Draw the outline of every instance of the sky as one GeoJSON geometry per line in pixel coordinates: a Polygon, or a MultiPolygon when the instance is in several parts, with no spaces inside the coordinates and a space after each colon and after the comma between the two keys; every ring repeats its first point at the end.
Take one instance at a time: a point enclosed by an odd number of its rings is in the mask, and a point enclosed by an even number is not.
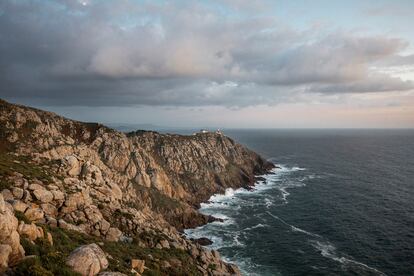
{"type": "Polygon", "coordinates": [[[414,1],[408,0],[288,0],[212,0],[208,1],[74,0],[2,0],[0,4],[0,98],[16,103],[28,105],[56,112],[72,119],[112,124],[149,124],[166,127],[280,128],[414,128],[414,16],[414,1]]]}

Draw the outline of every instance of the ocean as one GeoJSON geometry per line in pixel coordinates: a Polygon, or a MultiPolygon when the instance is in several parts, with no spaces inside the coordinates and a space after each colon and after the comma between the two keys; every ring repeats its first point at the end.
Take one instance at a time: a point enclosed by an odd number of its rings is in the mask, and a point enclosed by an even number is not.
{"type": "Polygon", "coordinates": [[[226,134],[275,163],[278,167],[270,174],[264,175],[265,181],[259,181],[253,190],[227,190],[225,194],[212,196],[208,202],[202,204],[200,211],[223,219],[223,222],[214,222],[195,229],[186,230],[187,237],[206,237],[214,241],[210,248],[218,250],[224,259],[239,265],[244,275],[414,275],[414,130],[224,130],[226,134]]]}

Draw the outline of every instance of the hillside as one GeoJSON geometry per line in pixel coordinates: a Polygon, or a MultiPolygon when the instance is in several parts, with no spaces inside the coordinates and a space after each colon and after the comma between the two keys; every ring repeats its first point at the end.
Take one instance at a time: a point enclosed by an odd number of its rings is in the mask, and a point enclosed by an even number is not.
{"type": "Polygon", "coordinates": [[[148,131],[138,131],[125,134],[96,123],[83,123],[67,119],[52,113],[0,101],[0,236],[0,267],[9,275],[52,275],[64,270],[67,275],[76,275],[74,270],[84,275],[94,275],[102,271],[120,272],[129,275],[239,275],[237,267],[222,261],[218,253],[204,248],[195,242],[186,239],[181,232],[185,228],[195,227],[215,219],[196,212],[200,203],[207,200],[212,194],[223,192],[227,187],[237,188],[253,184],[257,175],[265,173],[273,166],[258,155],[222,134],[210,133],[187,136],[164,134],[148,131]]]}

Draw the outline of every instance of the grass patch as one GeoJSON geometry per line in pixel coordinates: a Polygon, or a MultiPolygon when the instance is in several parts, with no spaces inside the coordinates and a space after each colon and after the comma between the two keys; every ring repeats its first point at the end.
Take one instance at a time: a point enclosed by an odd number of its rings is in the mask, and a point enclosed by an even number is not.
{"type": "Polygon", "coordinates": [[[22,221],[26,224],[31,224],[31,221],[26,217],[24,213],[16,210],[14,212],[15,217],[19,220],[17,221],[22,221]]]}
{"type": "Polygon", "coordinates": [[[134,237],[135,241],[142,241],[148,243],[153,243],[154,245],[158,244],[161,240],[169,240],[169,239],[165,234],[158,232],[152,233],[154,232],[152,232],[145,231],[138,234],[134,237]]]}
{"type": "MultiPolygon", "coordinates": [[[[181,214],[185,213],[186,205],[175,199],[169,197],[165,195],[155,188],[152,187],[150,188],[134,183],[134,187],[140,197],[146,199],[145,204],[151,207],[152,210],[162,215],[170,224],[178,229],[183,229],[182,218],[181,214]]],[[[134,207],[139,210],[139,205],[134,207]]]]}
{"type": "Polygon", "coordinates": [[[2,177],[1,182],[2,183],[0,188],[4,189],[4,187],[11,187],[5,177],[10,176],[15,172],[22,174],[25,178],[29,179],[37,179],[43,182],[48,183],[52,182],[52,175],[47,171],[40,167],[40,165],[36,164],[30,160],[30,157],[20,156],[11,155],[11,154],[0,153],[0,176],[2,177]]]}
{"type": "Polygon", "coordinates": [[[50,245],[46,239],[38,239],[33,243],[28,240],[24,238],[21,239],[21,243],[25,250],[27,255],[35,255],[35,257],[30,258],[21,262],[15,269],[15,275],[44,276],[54,275],[71,276],[80,276],[80,274],[74,271],[64,263],[68,254],[68,253],[57,250],[54,246],[50,245]]]}
{"type": "Polygon", "coordinates": [[[216,270],[217,266],[216,264],[209,264],[208,269],[212,270],[216,270]]]}
{"type": "Polygon", "coordinates": [[[161,193],[161,192],[154,188],[150,188],[149,191],[150,196],[153,203],[153,208],[163,212],[164,211],[168,211],[172,209],[176,209],[180,207],[182,207],[181,206],[180,202],[161,193]]]}
{"type": "Polygon", "coordinates": [[[24,248],[27,255],[35,255],[35,257],[25,260],[18,264],[14,269],[15,275],[44,276],[54,275],[71,276],[79,276],[80,274],[75,272],[65,264],[66,258],[76,247],[98,241],[93,237],[75,231],[60,229],[62,228],[53,228],[42,224],[44,231],[52,233],[54,245],[53,246],[45,239],[38,239],[33,243],[24,238],[21,239],[21,243],[24,248]]]}
{"type": "Polygon", "coordinates": [[[42,263],[39,257],[35,256],[22,261],[19,264],[15,269],[14,271],[15,275],[30,276],[53,276],[54,274],[43,267],[42,263]]]}
{"type": "Polygon", "coordinates": [[[131,259],[140,259],[145,260],[145,265],[148,269],[144,271],[143,275],[166,275],[174,275],[178,276],[185,275],[201,275],[197,269],[189,254],[186,251],[177,249],[167,249],[145,248],[138,247],[134,242],[129,244],[128,243],[122,244],[118,242],[106,242],[103,249],[110,254],[114,258],[109,260],[109,266],[108,270],[113,271],[118,271],[128,275],[132,275],[130,271],[130,265],[131,259]],[[181,267],[174,266],[167,268],[161,267],[160,264],[163,261],[167,261],[172,259],[177,259],[183,263],[181,267]]]}
{"type": "Polygon", "coordinates": [[[36,257],[30,258],[18,264],[14,269],[15,275],[42,276],[56,275],[71,276],[78,276],[79,274],[71,270],[65,263],[68,256],[73,250],[82,245],[100,242],[104,244],[99,246],[105,251],[113,257],[108,259],[109,263],[108,271],[116,271],[131,275],[131,259],[140,259],[145,260],[145,265],[148,269],[144,271],[143,275],[161,276],[172,275],[200,275],[195,263],[188,252],[178,249],[167,249],[145,248],[140,247],[136,244],[140,239],[149,238],[157,240],[166,239],[166,237],[160,234],[158,238],[156,233],[143,233],[135,237],[132,243],[114,242],[103,241],[98,238],[74,231],[42,225],[44,231],[52,233],[54,245],[50,245],[46,239],[39,239],[34,243],[22,238],[21,242],[26,252],[26,255],[35,255],[36,257]],[[182,262],[182,266],[173,266],[166,268],[159,265],[164,261],[168,261],[172,259],[182,262]]]}
{"type": "Polygon", "coordinates": [[[134,187],[139,194],[145,195],[149,196],[150,199],[152,204],[152,209],[161,213],[169,212],[174,209],[180,208],[181,207],[181,203],[177,200],[169,197],[161,193],[160,191],[153,187],[149,188],[141,185],[135,184],[134,187]]]}

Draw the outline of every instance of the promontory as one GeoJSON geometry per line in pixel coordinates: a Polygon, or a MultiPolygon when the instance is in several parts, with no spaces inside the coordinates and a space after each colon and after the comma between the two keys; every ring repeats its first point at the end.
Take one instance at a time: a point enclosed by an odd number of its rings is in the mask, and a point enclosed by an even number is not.
{"type": "Polygon", "coordinates": [[[201,202],[207,201],[212,194],[224,192],[226,188],[237,188],[253,185],[256,176],[266,172],[274,166],[258,155],[221,133],[198,133],[187,136],[171,134],[162,134],[151,131],[120,132],[97,123],[85,123],[67,119],[50,112],[13,104],[0,99],[0,274],[15,275],[240,275],[237,265],[224,262],[217,251],[210,250],[183,236],[183,229],[195,227],[213,221],[213,217],[202,215],[197,210],[201,202]]]}

